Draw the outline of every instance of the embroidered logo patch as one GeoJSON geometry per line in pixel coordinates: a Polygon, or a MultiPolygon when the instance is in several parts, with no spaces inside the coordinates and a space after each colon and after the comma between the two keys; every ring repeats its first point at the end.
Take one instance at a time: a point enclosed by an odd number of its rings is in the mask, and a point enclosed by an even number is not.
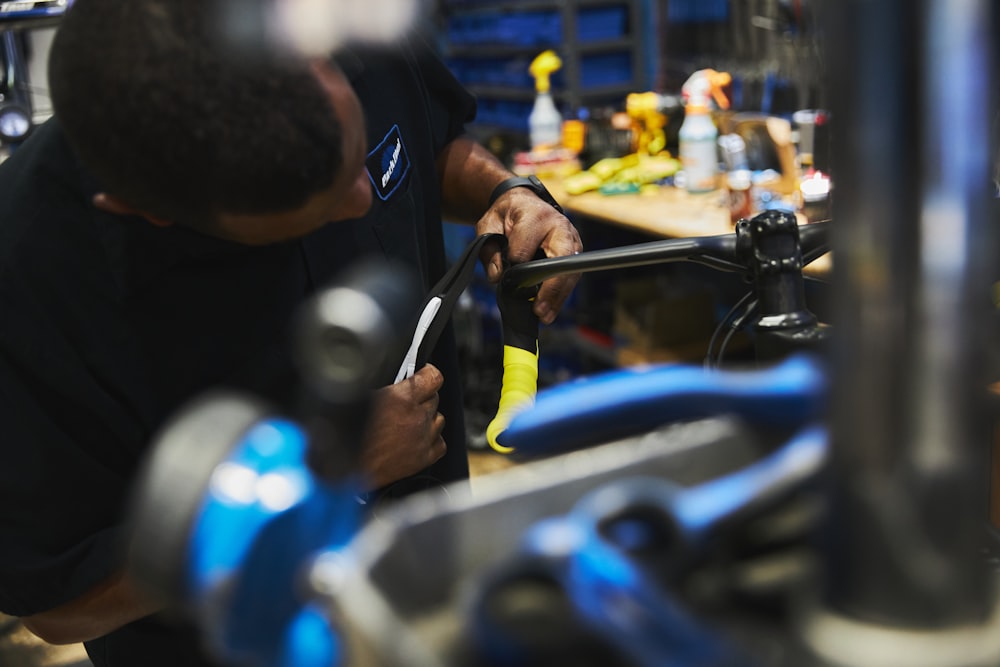
{"type": "Polygon", "coordinates": [[[383,201],[388,200],[402,182],[410,169],[410,161],[397,124],[389,132],[376,148],[369,153],[366,162],[369,177],[375,187],[376,192],[383,201]]]}

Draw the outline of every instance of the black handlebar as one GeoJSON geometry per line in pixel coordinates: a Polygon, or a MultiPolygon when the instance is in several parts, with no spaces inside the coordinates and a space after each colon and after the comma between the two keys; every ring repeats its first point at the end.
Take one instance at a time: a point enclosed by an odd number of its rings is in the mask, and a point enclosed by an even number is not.
{"type": "MultiPolygon", "coordinates": [[[[504,291],[515,292],[532,287],[549,278],[566,274],[632,267],[678,261],[685,261],[703,264],[719,270],[753,274],[751,259],[752,243],[749,226],[738,226],[736,232],[729,234],[656,241],[608,249],[585,252],[577,255],[536,260],[511,266],[505,271],[501,286],[504,291]]],[[[798,226],[799,244],[801,248],[803,266],[813,261],[828,251],[829,221],[798,226]]]]}

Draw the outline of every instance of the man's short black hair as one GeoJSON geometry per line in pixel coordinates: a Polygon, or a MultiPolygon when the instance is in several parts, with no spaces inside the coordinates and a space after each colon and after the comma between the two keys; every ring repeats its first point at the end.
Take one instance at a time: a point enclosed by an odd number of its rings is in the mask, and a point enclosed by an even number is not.
{"type": "MultiPolygon", "coordinates": [[[[49,77],[54,113],[83,162],[94,172],[105,190],[144,212],[179,223],[198,226],[214,219],[220,213],[276,212],[300,206],[307,197],[330,186],[342,161],[341,128],[329,98],[303,58],[293,58],[260,40],[235,44],[223,22],[233,19],[232,4],[217,0],[77,0],[59,25],[49,58],[49,77]]],[[[259,3],[245,1],[247,11],[260,10],[259,3]]]]}

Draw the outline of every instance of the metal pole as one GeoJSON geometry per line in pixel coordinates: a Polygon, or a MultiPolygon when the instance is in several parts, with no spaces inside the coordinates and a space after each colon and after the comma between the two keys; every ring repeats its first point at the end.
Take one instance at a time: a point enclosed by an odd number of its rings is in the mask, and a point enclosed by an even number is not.
{"type": "Polygon", "coordinates": [[[995,597],[978,552],[986,522],[986,467],[991,432],[986,403],[985,353],[996,239],[991,211],[989,143],[992,85],[991,0],[827,0],[826,62],[831,66],[834,128],[835,310],[833,441],[830,518],[824,532],[825,592],[817,612],[807,622],[807,638],[830,663],[847,665],[996,664],[1000,640],[986,637],[995,597]]]}

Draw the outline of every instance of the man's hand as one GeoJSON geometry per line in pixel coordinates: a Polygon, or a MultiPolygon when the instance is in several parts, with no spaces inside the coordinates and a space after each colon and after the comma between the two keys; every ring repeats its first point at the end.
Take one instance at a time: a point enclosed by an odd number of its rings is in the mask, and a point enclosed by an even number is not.
{"type": "MultiPolygon", "coordinates": [[[[526,188],[517,187],[503,194],[476,224],[476,235],[487,233],[501,233],[508,237],[507,259],[513,264],[531,260],[540,249],[548,258],[576,254],[582,250],[582,243],[577,230],[567,218],[526,188]]],[[[580,278],[579,273],[551,278],[543,283],[534,303],[533,310],[542,323],[551,324],[580,278]]],[[[501,254],[497,251],[483,258],[488,278],[493,283],[499,282],[502,272],[501,254]]]]}
{"type": "Polygon", "coordinates": [[[371,429],[362,452],[361,465],[373,488],[379,488],[420,471],[440,459],[447,450],[442,434],[445,419],[438,411],[438,392],[444,381],[443,374],[428,363],[411,377],[391,386],[380,389],[376,394],[371,429]]]}
{"type": "MultiPolygon", "coordinates": [[[[448,219],[470,223],[476,221],[476,234],[497,233],[505,235],[508,240],[507,258],[512,264],[534,259],[540,249],[546,257],[573,255],[583,250],[578,231],[567,218],[526,188],[512,188],[497,199],[489,210],[483,211],[497,185],[514,175],[485,148],[469,137],[458,137],[446,146],[438,157],[437,164],[442,190],[442,202],[448,219]]],[[[533,305],[534,312],[544,324],[551,324],[579,279],[579,274],[551,278],[543,283],[533,305]]],[[[502,274],[501,253],[486,250],[482,258],[489,281],[497,284],[502,274]]]]}

